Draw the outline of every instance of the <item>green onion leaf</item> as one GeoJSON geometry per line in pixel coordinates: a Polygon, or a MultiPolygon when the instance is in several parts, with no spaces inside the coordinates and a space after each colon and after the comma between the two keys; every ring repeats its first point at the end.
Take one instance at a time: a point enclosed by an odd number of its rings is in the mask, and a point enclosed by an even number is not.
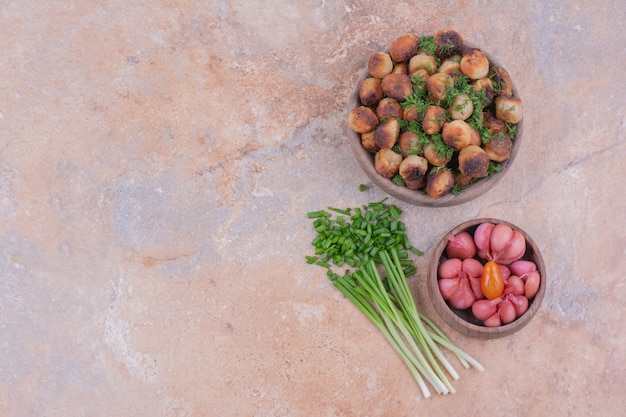
{"type": "Polygon", "coordinates": [[[312,241],[316,256],[305,256],[306,262],[326,268],[328,277],[335,287],[363,313],[382,333],[405,364],[426,398],[430,396],[429,383],[437,393],[446,394],[455,392],[448,376],[455,380],[459,377],[441,349],[445,348],[456,356],[465,368],[472,366],[481,371],[485,370],[480,363],[459,348],[429,319],[417,310],[417,306],[409,288],[407,278],[418,273],[408,252],[421,257],[422,252],[411,244],[406,233],[406,227],[400,219],[402,212],[397,206],[385,204],[386,199],[353,209],[328,208],[339,216],[335,217],[323,210],[307,213],[308,218],[315,219],[313,226],[318,235],[312,241]],[[332,267],[341,268],[345,265],[350,266],[340,276],[332,267]]]}

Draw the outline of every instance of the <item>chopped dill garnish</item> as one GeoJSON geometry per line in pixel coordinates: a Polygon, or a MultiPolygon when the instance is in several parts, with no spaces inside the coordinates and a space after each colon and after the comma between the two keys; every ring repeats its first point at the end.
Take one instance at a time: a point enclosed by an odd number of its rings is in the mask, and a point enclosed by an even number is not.
{"type": "Polygon", "coordinates": [[[453,155],[454,149],[449,146],[444,142],[441,134],[435,134],[431,136],[431,143],[433,144],[434,148],[437,153],[439,157],[448,159],[453,155]]]}
{"type": "Polygon", "coordinates": [[[511,140],[515,140],[515,139],[517,135],[517,125],[511,125],[507,123],[505,125],[507,129],[508,134],[511,139],[511,140]]]}
{"type": "Polygon", "coordinates": [[[396,174],[392,179],[391,181],[395,184],[399,186],[405,186],[405,184],[402,178],[399,174],[396,174]]]}
{"type": "Polygon", "coordinates": [[[437,59],[435,55],[436,47],[435,43],[434,36],[422,36],[419,41],[418,52],[421,53],[425,53],[429,55],[434,56],[436,60],[437,59]]]}
{"type": "Polygon", "coordinates": [[[451,193],[458,196],[463,190],[465,188],[457,184],[454,184],[451,190],[451,193]]]}
{"type": "Polygon", "coordinates": [[[484,177],[485,178],[493,175],[502,171],[503,168],[501,163],[495,162],[496,161],[491,161],[490,160],[489,165],[487,172],[484,177]]]}

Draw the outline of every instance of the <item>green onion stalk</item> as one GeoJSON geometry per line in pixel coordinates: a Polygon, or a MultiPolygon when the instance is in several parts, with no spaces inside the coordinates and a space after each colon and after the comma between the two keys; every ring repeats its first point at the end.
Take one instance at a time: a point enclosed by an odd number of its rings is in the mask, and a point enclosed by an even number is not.
{"type": "Polygon", "coordinates": [[[405,364],[419,386],[425,399],[430,397],[429,383],[439,395],[456,392],[447,375],[455,380],[460,377],[443,352],[443,348],[453,353],[465,368],[472,366],[481,371],[485,370],[480,363],[453,343],[435,323],[417,310],[417,306],[408,286],[407,277],[417,273],[408,252],[420,256],[421,252],[409,242],[404,223],[399,219],[402,212],[396,205],[386,205],[384,200],[355,208],[341,209],[333,207],[308,213],[308,218],[313,220],[313,226],[317,234],[312,242],[316,255],[306,256],[307,263],[327,268],[327,274],[334,286],[362,312],[381,332],[405,364]],[[349,266],[341,275],[335,272],[335,267],[344,267],[349,266]]]}

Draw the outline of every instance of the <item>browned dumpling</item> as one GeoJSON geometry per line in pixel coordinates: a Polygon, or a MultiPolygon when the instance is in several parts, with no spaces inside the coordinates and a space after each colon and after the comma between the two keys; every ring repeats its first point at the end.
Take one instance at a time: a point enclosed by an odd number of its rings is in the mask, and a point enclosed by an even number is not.
{"type": "Polygon", "coordinates": [[[413,106],[408,106],[403,110],[403,114],[402,119],[406,121],[410,121],[417,120],[420,115],[419,116],[419,111],[417,107],[413,106]]]}
{"type": "Polygon", "coordinates": [[[375,166],[376,171],[385,178],[390,179],[394,177],[399,171],[399,166],[403,159],[402,155],[399,154],[390,149],[381,149],[376,153],[374,158],[375,166]]]}
{"type": "Polygon", "coordinates": [[[495,117],[491,112],[485,111],[483,114],[483,124],[488,130],[492,135],[496,135],[506,130],[506,126],[503,121],[495,117]]]}
{"type": "Polygon", "coordinates": [[[455,96],[448,110],[451,119],[456,120],[467,120],[472,114],[474,110],[473,103],[468,94],[459,94],[455,96]]]}
{"type": "Polygon", "coordinates": [[[485,102],[482,104],[485,106],[490,105],[494,97],[494,93],[493,84],[490,78],[486,77],[471,82],[472,87],[473,91],[477,92],[482,91],[485,96],[485,102]]]}
{"type": "Polygon", "coordinates": [[[482,137],[479,131],[470,125],[470,128],[472,132],[472,135],[470,141],[470,145],[482,146],[482,137]]]}
{"type": "Polygon", "coordinates": [[[454,184],[454,176],[451,170],[446,167],[433,167],[429,172],[427,176],[426,193],[433,198],[439,198],[449,193],[454,184]]]}
{"type": "Polygon", "coordinates": [[[458,156],[459,168],[460,172],[471,178],[480,178],[486,175],[489,165],[489,158],[484,149],[479,146],[473,145],[469,145],[461,150],[458,156]]]}
{"type": "Polygon", "coordinates": [[[463,44],[463,39],[459,32],[448,29],[437,30],[434,36],[434,40],[436,48],[435,51],[435,55],[440,59],[444,59],[453,55],[462,53],[461,52],[463,44]]]}
{"type": "Polygon", "coordinates": [[[388,53],[380,52],[372,53],[368,59],[368,71],[371,76],[381,79],[392,72],[394,66],[391,58],[388,53]]]}
{"type": "Polygon", "coordinates": [[[379,123],[377,116],[371,108],[364,106],[360,106],[355,108],[349,113],[348,120],[348,124],[350,128],[354,131],[358,133],[364,133],[373,131],[379,123]]]}
{"type": "Polygon", "coordinates": [[[471,49],[463,56],[460,62],[460,66],[461,72],[469,78],[474,80],[486,77],[489,72],[489,60],[480,49],[471,49]]]}
{"type": "Polygon", "coordinates": [[[372,132],[361,133],[360,135],[361,139],[361,143],[364,148],[365,149],[370,152],[373,153],[377,152],[380,149],[375,140],[375,135],[374,131],[370,131],[372,132]]]}
{"type": "Polygon", "coordinates": [[[451,158],[451,155],[445,155],[439,154],[433,144],[429,143],[422,147],[422,155],[427,159],[430,164],[434,166],[439,167],[443,166],[450,162],[451,158]]]}
{"type": "Polygon", "coordinates": [[[460,67],[460,63],[461,57],[458,55],[454,55],[442,61],[439,67],[438,72],[447,73],[452,79],[456,79],[461,73],[460,67]]]}
{"type": "Polygon", "coordinates": [[[473,179],[459,171],[454,172],[454,183],[456,187],[462,188],[466,187],[471,183],[473,179]]]}
{"type": "Polygon", "coordinates": [[[420,143],[418,133],[408,130],[403,132],[399,136],[397,143],[400,149],[401,153],[404,157],[408,156],[410,154],[414,154],[418,155],[422,153],[422,146],[420,143]]]}
{"type": "Polygon", "coordinates": [[[506,96],[501,95],[496,98],[495,103],[495,107],[496,117],[501,120],[507,123],[512,124],[516,124],[520,122],[522,118],[523,114],[523,108],[521,99],[516,97],[506,96]]]}
{"type": "Polygon", "coordinates": [[[407,62],[417,53],[419,44],[419,38],[416,34],[405,33],[392,42],[390,49],[390,54],[392,59],[396,62],[407,62]]]}
{"type": "Polygon", "coordinates": [[[455,149],[459,150],[470,145],[471,144],[473,135],[471,126],[463,120],[454,120],[443,125],[442,133],[443,141],[449,146],[455,149]]]}
{"type": "Polygon", "coordinates": [[[434,73],[437,69],[437,62],[435,58],[431,56],[426,54],[421,53],[412,57],[409,62],[409,73],[413,73],[420,69],[426,70],[429,75],[434,73]]]}
{"type": "Polygon", "coordinates": [[[392,74],[401,74],[408,75],[409,73],[408,67],[408,63],[406,62],[402,62],[400,63],[396,63],[392,71],[392,74]]]}
{"type": "Polygon", "coordinates": [[[448,74],[444,73],[437,72],[429,77],[426,82],[426,87],[428,91],[431,96],[435,101],[444,100],[446,97],[447,91],[453,87],[453,80],[448,74]]]}
{"type": "Polygon", "coordinates": [[[382,121],[376,128],[374,132],[374,136],[376,143],[380,148],[385,149],[390,149],[395,145],[397,140],[399,136],[400,128],[399,124],[398,119],[394,118],[389,118],[382,121]]]}
{"type": "Polygon", "coordinates": [[[406,98],[412,94],[412,84],[411,80],[409,76],[405,74],[393,74],[393,73],[384,77],[382,81],[382,88],[384,92],[387,96],[395,99],[400,102],[404,102],[406,98]]]}
{"type": "Polygon", "coordinates": [[[426,178],[428,167],[428,161],[423,157],[416,155],[408,155],[400,164],[399,169],[399,173],[408,189],[417,190],[424,187],[426,183],[426,178]]]}
{"type": "Polygon", "coordinates": [[[496,93],[499,95],[513,96],[513,87],[510,75],[504,68],[500,67],[494,67],[493,70],[493,76],[492,78],[497,87],[495,88],[498,92],[496,93]]]}
{"type": "Polygon", "coordinates": [[[432,135],[440,132],[444,125],[446,121],[446,111],[442,107],[436,106],[428,106],[424,113],[424,117],[422,121],[422,127],[425,133],[432,135]]]}
{"type": "Polygon", "coordinates": [[[372,77],[368,77],[363,80],[360,84],[359,89],[359,98],[362,104],[366,106],[376,106],[379,102],[384,96],[384,93],[382,87],[382,80],[377,78],[372,77]]]}
{"type": "Polygon", "coordinates": [[[490,160],[498,162],[502,162],[508,160],[511,156],[512,149],[513,147],[513,143],[509,135],[504,133],[500,133],[494,137],[487,143],[483,147],[488,156],[490,160]]]}
{"type": "Polygon", "coordinates": [[[376,108],[376,114],[379,120],[382,120],[388,117],[402,118],[403,114],[403,110],[402,107],[397,100],[389,97],[385,97],[379,102],[376,108]]]}

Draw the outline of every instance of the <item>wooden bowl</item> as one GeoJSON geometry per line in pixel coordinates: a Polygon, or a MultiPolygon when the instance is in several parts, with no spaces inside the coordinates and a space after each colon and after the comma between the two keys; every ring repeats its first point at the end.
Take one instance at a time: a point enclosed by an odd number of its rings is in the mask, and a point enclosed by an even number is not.
{"type": "MultiPolygon", "coordinates": [[[[397,185],[379,174],[374,168],[374,155],[366,150],[362,145],[360,135],[349,128],[349,141],[357,162],[371,181],[388,194],[400,200],[414,205],[434,207],[444,207],[462,204],[472,200],[482,195],[494,187],[504,176],[512,164],[521,146],[524,118],[517,125],[517,134],[513,144],[511,156],[508,160],[502,163],[502,171],[491,176],[474,182],[463,189],[461,193],[457,195],[450,193],[438,198],[431,197],[422,190],[412,190],[406,187],[397,185]]],[[[359,97],[359,86],[362,80],[369,76],[366,69],[357,83],[349,102],[349,111],[361,105],[359,97]]],[[[488,59],[492,66],[501,66],[497,60],[481,49],[488,59]]],[[[463,53],[475,47],[470,44],[465,43],[463,47],[463,53]]],[[[512,82],[514,97],[520,97],[513,81],[512,82]]]]}
{"type": "Polygon", "coordinates": [[[503,220],[491,218],[483,218],[467,221],[449,231],[441,240],[435,249],[430,265],[427,284],[429,295],[435,309],[440,316],[450,327],[467,336],[485,339],[493,339],[510,335],[521,329],[529,323],[540,308],[544,296],[547,283],[547,276],[544,262],[537,246],[527,233],[516,226],[503,220]],[[445,251],[449,236],[465,231],[472,235],[478,226],[485,221],[495,224],[503,223],[520,232],[526,238],[526,251],[521,259],[535,262],[541,278],[539,289],[534,298],[529,300],[528,310],[520,317],[508,324],[497,327],[487,327],[474,317],[470,309],[460,310],[450,307],[443,298],[438,287],[438,276],[437,271],[440,264],[447,259],[445,251]]]}

